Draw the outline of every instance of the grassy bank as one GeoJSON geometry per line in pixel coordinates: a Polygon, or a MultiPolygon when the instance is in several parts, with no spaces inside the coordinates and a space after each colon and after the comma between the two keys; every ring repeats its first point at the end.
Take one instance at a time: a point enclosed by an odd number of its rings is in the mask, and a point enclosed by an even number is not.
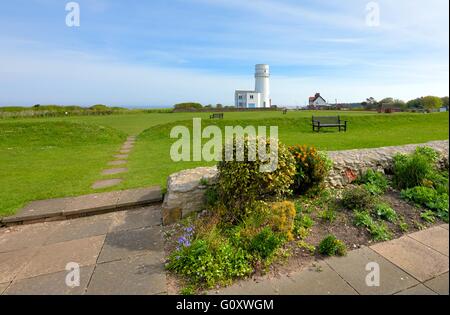
{"type": "Polygon", "coordinates": [[[48,122],[44,123],[6,123],[0,124],[0,216],[10,215],[29,201],[78,195],[90,192],[90,187],[96,179],[110,157],[120,146],[126,137],[124,133],[113,129],[94,125],[76,124],[64,122],[48,122]]]}
{"type": "Polygon", "coordinates": [[[138,140],[129,160],[129,173],[124,174],[124,183],[109,190],[132,188],[158,184],[164,186],[168,175],[180,170],[214,163],[190,162],[175,163],[170,158],[170,147],[175,140],[169,138],[170,130],[177,125],[192,126],[192,118],[197,117],[203,118],[203,125],[216,124],[220,127],[240,125],[269,126],[278,126],[280,140],[288,145],[297,144],[312,144],[323,150],[333,150],[365,148],[426,142],[432,140],[448,139],[449,118],[447,113],[428,114],[398,114],[388,115],[364,112],[323,112],[295,111],[284,115],[279,112],[226,113],[224,120],[209,120],[209,113],[145,113],[121,115],[15,119],[0,120],[0,216],[10,215],[28,201],[84,194],[92,192],[90,188],[92,183],[100,178],[100,173],[115,152],[119,149],[127,134],[139,135],[138,140]],[[339,133],[332,130],[318,134],[311,131],[310,120],[312,114],[325,115],[339,114],[349,121],[349,132],[339,133]]]}

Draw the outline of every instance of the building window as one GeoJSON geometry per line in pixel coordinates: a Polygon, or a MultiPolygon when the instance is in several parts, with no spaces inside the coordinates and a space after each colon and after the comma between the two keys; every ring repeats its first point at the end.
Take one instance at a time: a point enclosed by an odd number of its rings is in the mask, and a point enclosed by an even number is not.
{"type": "Polygon", "coordinates": [[[254,95],[250,95],[250,99],[254,100],[252,99],[254,99],[254,95]]]}
{"type": "Polygon", "coordinates": [[[240,100],[244,99],[243,98],[242,94],[241,96],[240,94],[238,98],[240,99],[238,100],[240,100]]]}

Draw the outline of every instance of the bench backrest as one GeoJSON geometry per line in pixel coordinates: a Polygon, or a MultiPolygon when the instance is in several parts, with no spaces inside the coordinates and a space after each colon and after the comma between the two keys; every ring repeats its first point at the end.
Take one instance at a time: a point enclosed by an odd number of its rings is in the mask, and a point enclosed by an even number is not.
{"type": "Polygon", "coordinates": [[[340,116],[313,116],[312,119],[313,123],[330,124],[339,124],[340,122],[340,116]]]}
{"type": "Polygon", "coordinates": [[[223,118],[224,114],[222,113],[218,114],[213,114],[212,117],[215,118],[223,118]]]}

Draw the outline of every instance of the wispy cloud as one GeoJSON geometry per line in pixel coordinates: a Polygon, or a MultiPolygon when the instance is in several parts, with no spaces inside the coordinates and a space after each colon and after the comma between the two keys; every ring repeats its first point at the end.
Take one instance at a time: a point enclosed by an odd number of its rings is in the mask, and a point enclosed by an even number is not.
{"type": "Polygon", "coordinates": [[[169,105],[177,101],[196,100],[206,103],[232,103],[234,88],[253,88],[253,64],[262,62],[272,64],[273,103],[292,105],[302,105],[308,96],[320,90],[327,98],[345,101],[357,101],[370,96],[378,97],[393,96],[407,99],[426,94],[448,95],[449,67],[448,1],[436,0],[378,0],[381,15],[379,27],[368,27],[365,22],[367,0],[245,0],[156,0],[152,1],[80,0],[82,15],[80,28],[67,28],[64,23],[65,9],[60,0],[16,0],[2,5],[0,16],[0,104],[67,103],[91,104],[99,102],[120,105],[169,105]]]}

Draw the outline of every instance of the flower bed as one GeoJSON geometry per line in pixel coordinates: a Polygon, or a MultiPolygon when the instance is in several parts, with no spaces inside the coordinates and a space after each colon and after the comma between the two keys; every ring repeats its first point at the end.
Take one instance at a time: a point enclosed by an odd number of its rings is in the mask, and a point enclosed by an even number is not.
{"type": "Polygon", "coordinates": [[[166,228],[166,249],[169,253],[167,267],[170,271],[174,292],[187,294],[198,293],[203,290],[227,285],[236,280],[266,274],[270,276],[295,270],[309,262],[327,255],[345,255],[347,251],[375,242],[384,241],[436,224],[448,222],[448,167],[440,170],[436,165],[437,153],[432,150],[419,148],[410,155],[395,156],[393,176],[387,177],[382,173],[370,170],[358,177],[353,185],[343,190],[324,188],[323,184],[329,169],[329,162],[313,148],[301,147],[286,148],[282,146],[278,153],[282,166],[275,175],[251,173],[258,169],[258,162],[225,162],[218,164],[219,174],[214,184],[207,189],[208,205],[206,210],[198,214],[193,214],[177,224],[166,228]],[[405,184],[404,178],[414,178],[405,184]]]}

